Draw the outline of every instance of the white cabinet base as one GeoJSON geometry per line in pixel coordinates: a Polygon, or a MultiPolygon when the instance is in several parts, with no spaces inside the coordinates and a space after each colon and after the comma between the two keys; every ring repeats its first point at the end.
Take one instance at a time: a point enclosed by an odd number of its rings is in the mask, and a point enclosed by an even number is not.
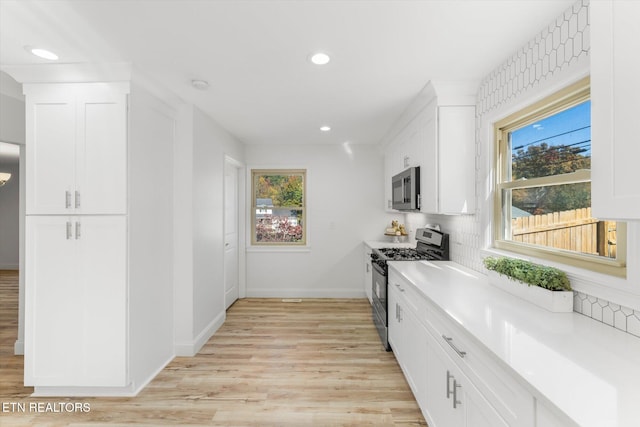
{"type": "Polygon", "coordinates": [[[92,386],[121,387],[127,385],[127,341],[126,220],[125,216],[108,216],[104,217],[28,216],[26,220],[26,256],[28,260],[25,272],[25,356],[24,365],[25,385],[42,386],[92,386]]]}

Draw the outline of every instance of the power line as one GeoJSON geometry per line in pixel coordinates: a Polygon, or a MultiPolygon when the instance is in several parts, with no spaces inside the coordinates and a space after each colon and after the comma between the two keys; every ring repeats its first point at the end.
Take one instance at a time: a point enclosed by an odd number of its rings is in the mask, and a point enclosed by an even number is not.
{"type": "MultiPolygon", "coordinates": [[[[550,136],[536,140],[532,141],[532,142],[515,147],[512,147],[512,151],[513,150],[521,149],[526,147],[546,140],[550,140],[561,136],[569,134],[586,129],[588,129],[592,126],[589,125],[584,127],[575,129],[565,132],[550,136]]],[[[513,134],[513,132],[510,133],[513,134]]]]}
{"type": "MultiPolygon", "coordinates": [[[[523,151],[520,155],[512,152],[512,159],[522,159],[539,156],[543,155],[549,151],[553,150],[557,150],[559,148],[565,148],[577,146],[581,146],[590,147],[591,139],[580,141],[570,144],[550,146],[544,150],[540,152],[532,153],[523,151]]],[[[572,151],[571,154],[578,154],[584,152],[589,151],[588,148],[582,148],[578,151],[572,151]]]]}

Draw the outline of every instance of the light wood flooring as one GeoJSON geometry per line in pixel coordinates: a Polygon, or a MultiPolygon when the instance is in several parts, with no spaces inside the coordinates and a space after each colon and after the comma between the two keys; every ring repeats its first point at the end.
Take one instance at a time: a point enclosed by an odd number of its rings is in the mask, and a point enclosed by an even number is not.
{"type": "Polygon", "coordinates": [[[22,387],[23,357],[13,355],[13,345],[17,335],[17,272],[0,271],[0,399],[4,405],[23,403],[26,409],[25,413],[0,411],[0,426],[186,425],[217,426],[346,426],[368,425],[389,426],[427,425],[392,353],[383,350],[371,321],[370,306],[365,299],[305,299],[300,302],[283,302],[278,299],[245,299],[237,301],[228,311],[226,322],[195,358],[177,357],[138,396],[131,398],[30,398],[33,389],[22,387]],[[49,403],[89,403],[91,412],[70,414],[54,413],[29,413],[29,404],[34,402],[49,403]]]}

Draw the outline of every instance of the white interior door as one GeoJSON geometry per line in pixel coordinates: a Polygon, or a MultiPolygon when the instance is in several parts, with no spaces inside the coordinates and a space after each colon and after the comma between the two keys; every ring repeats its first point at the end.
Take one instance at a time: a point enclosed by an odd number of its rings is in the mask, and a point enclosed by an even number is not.
{"type": "Polygon", "coordinates": [[[225,295],[225,308],[229,308],[239,297],[239,264],[238,241],[239,228],[238,213],[238,168],[230,162],[225,162],[224,197],[224,225],[225,229],[224,242],[224,273],[225,295]]]}

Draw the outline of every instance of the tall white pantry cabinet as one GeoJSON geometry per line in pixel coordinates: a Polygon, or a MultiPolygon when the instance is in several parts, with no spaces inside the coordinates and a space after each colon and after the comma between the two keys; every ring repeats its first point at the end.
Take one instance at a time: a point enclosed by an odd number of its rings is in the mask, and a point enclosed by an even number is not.
{"type": "Polygon", "coordinates": [[[128,81],[101,83],[24,83],[26,105],[25,333],[25,385],[34,386],[36,395],[135,395],[173,356],[172,340],[171,223],[172,193],[158,184],[163,178],[171,182],[174,119],[149,93],[138,91],[128,81]]]}

